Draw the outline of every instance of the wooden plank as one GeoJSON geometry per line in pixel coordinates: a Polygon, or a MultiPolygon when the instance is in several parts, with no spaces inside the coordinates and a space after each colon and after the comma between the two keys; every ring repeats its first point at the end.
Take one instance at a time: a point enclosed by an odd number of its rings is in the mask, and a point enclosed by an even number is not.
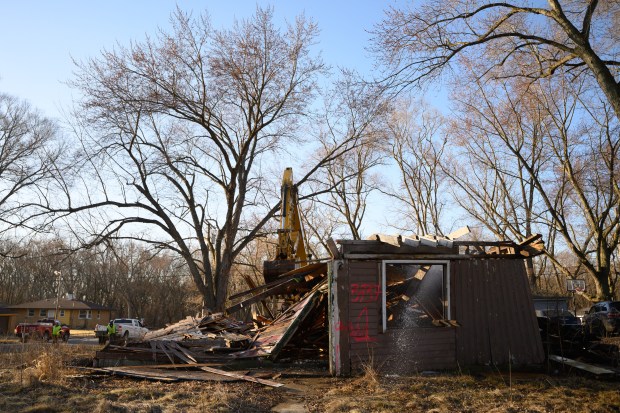
{"type": "Polygon", "coordinates": [[[233,313],[254,303],[261,301],[271,295],[275,295],[279,292],[283,292],[285,287],[295,282],[297,278],[293,278],[280,283],[275,286],[255,295],[225,309],[226,313],[233,313]]]}
{"type": "Polygon", "coordinates": [[[284,384],[269,380],[257,378],[243,374],[233,373],[235,372],[229,372],[205,366],[206,367],[200,367],[200,369],[207,372],[225,376],[242,380],[261,384],[272,387],[282,387],[284,384]]]}
{"type": "Polygon", "coordinates": [[[345,253],[343,258],[353,260],[400,260],[404,259],[411,260],[460,260],[483,259],[523,259],[524,257],[520,254],[501,254],[503,255],[482,253],[480,254],[443,254],[438,251],[436,254],[422,253],[385,254],[379,253],[345,253]]]}
{"type": "Polygon", "coordinates": [[[229,300],[233,300],[242,296],[249,295],[267,288],[271,288],[279,285],[284,282],[295,278],[304,276],[322,268],[324,266],[326,271],[327,264],[322,262],[313,263],[290,271],[286,273],[279,276],[278,279],[270,283],[265,284],[252,289],[241,292],[236,294],[229,297],[229,300]]]}
{"type": "MultiPolygon", "coordinates": [[[[196,361],[188,357],[180,351],[170,345],[166,345],[168,351],[170,352],[184,362],[188,364],[196,363],[196,361]]],[[[160,345],[163,349],[163,342],[161,342],[160,345]]]]}
{"type": "Polygon", "coordinates": [[[465,226],[454,231],[446,236],[448,238],[454,240],[470,233],[471,231],[469,227],[465,226]]]}
{"type": "Polygon", "coordinates": [[[387,244],[397,247],[399,247],[402,245],[401,238],[400,236],[389,235],[383,234],[373,234],[371,239],[373,239],[381,242],[387,244]]]}
{"type": "Polygon", "coordinates": [[[162,343],[164,342],[158,341],[160,342],[156,342],[156,347],[159,347],[169,359],[173,365],[175,363],[173,358],[166,349],[164,344],[162,343]]]}
{"type": "MultiPolygon", "coordinates": [[[[138,366],[144,368],[138,368],[134,367],[109,367],[98,369],[100,371],[111,373],[116,375],[120,375],[159,381],[174,382],[181,380],[196,381],[237,381],[241,379],[211,372],[201,371],[186,371],[172,370],[168,369],[161,371],[157,368],[146,366],[138,366]]],[[[247,374],[247,372],[242,374],[247,374]]]]}
{"type": "Polygon", "coordinates": [[[341,255],[339,251],[335,241],[334,242],[333,238],[329,237],[326,242],[328,250],[332,259],[339,259],[341,255]]]}
{"type": "Polygon", "coordinates": [[[417,247],[420,245],[420,241],[419,236],[415,235],[413,236],[403,236],[402,235],[401,240],[403,244],[412,247],[417,247]]]}
{"type": "Polygon", "coordinates": [[[179,351],[181,352],[194,363],[198,363],[195,357],[196,355],[189,350],[181,346],[176,342],[171,342],[170,345],[171,345],[179,351]]]}
{"type": "Polygon", "coordinates": [[[616,373],[611,370],[589,364],[566,358],[556,355],[551,354],[548,356],[549,360],[575,368],[588,372],[597,376],[604,375],[613,375],[616,373]]]}
{"type": "Polygon", "coordinates": [[[179,380],[178,378],[170,377],[164,374],[160,374],[131,371],[131,370],[128,371],[118,370],[118,368],[100,368],[99,371],[108,372],[114,375],[126,376],[140,378],[151,380],[171,382],[176,382],[179,380]]]}

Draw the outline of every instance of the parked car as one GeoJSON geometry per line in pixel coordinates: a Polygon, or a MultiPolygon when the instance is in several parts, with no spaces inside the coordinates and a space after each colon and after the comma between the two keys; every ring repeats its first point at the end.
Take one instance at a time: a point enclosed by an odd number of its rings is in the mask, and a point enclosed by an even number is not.
{"type": "Polygon", "coordinates": [[[620,301],[605,301],[594,304],[583,319],[585,329],[587,333],[597,337],[603,337],[608,335],[612,335],[620,333],[620,301]]]}
{"type": "Polygon", "coordinates": [[[536,311],[539,328],[541,329],[541,333],[544,337],[549,334],[558,336],[566,340],[574,339],[575,338],[582,333],[582,327],[580,319],[574,315],[571,311],[563,309],[558,310],[542,310],[536,311]]]}
{"type": "Polygon", "coordinates": [[[112,337],[108,337],[107,326],[97,324],[95,327],[95,334],[101,344],[105,343],[109,339],[112,344],[120,343],[125,344],[129,341],[140,341],[149,330],[143,324],[143,320],[139,319],[115,319],[110,321],[116,326],[116,334],[112,337]]]}
{"type": "MultiPolygon", "coordinates": [[[[54,325],[58,320],[47,318],[38,320],[36,323],[20,323],[15,327],[14,332],[15,335],[25,341],[32,338],[40,339],[48,342],[52,337],[52,330],[54,325]]],[[[67,341],[70,337],[70,330],[69,326],[63,324],[61,329],[60,336],[63,341],[67,341]]]]}

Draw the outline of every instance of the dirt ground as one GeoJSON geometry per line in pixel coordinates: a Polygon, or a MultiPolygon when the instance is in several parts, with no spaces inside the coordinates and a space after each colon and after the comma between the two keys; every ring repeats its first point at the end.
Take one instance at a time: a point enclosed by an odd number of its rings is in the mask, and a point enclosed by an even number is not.
{"type": "Polygon", "coordinates": [[[310,366],[298,364],[283,366],[274,365],[268,369],[250,370],[250,373],[285,384],[285,388],[273,388],[249,382],[187,382],[165,383],[96,374],[74,366],[88,366],[93,353],[92,347],[42,345],[29,348],[27,353],[0,353],[0,412],[269,412],[276,406],[278,411],[340,412],[614,412],[620,412],[620,383],[568,375],[550,375],[527,372],[502,372],[496,369],[467,374],[429,373],[406,377],[384,376],[372,368],[353,378],[331,378],[323,365],[310,366]]]}

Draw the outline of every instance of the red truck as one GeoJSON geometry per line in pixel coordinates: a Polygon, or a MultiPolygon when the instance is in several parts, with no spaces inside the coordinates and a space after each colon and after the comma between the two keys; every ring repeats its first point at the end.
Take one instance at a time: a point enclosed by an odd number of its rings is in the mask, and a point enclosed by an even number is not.
{"type": "MultiPolygon", "coordinates": [[[[39,320],[35,323],[20,323],[14,328],[15,335],[25,341],[32,338],[36,338],[48,341],[52,338],[52,330],[55,320],[47,318],[39,320]]],[[[60,336],[63,341],[67,341],[70,336],[70,328],[63,324],[61,328],[60,336]]]]}

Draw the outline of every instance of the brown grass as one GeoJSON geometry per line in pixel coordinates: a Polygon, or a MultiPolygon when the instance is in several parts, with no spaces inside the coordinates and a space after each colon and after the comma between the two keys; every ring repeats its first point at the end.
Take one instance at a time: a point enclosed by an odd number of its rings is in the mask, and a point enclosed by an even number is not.
{"type": "Polygon", "coordinates": [[[246,382],[193,382],[161,383],[109,376],[94,376],[86,371],[75,369],[74,365],[87,363],[95,351],[94,347],[29,343],[26,353],[0,353],[0,411],[15,412],[225,412],[267,412],[283,400],[291,399],[305,405],[310,412],[499,412],[575,412],[579,413],[620,412],[620,395],[617,382],[608,382],[576,377],[554,377],[537,374],[512,373],[510,377],[506,373],[495,371],[472,375],[439,374],[435,376],[383,377],[379,369],[369,364],[358,377],[336,379],[329,377],[325,370],[308,371],[298,367],[278,370],[282,374],[277,380],[302,391],[294,393],[246,382]]]}

